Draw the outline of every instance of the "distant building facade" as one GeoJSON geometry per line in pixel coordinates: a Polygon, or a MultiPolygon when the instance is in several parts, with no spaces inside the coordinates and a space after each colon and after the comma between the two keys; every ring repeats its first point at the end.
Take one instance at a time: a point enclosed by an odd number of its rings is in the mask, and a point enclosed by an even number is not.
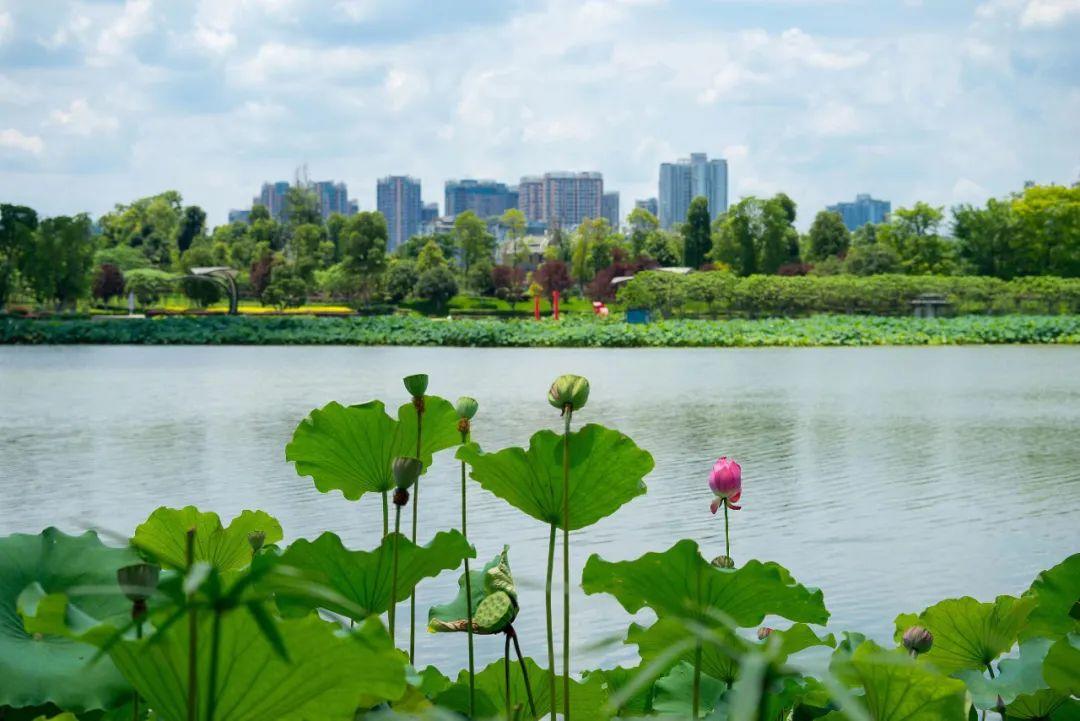
{"type": "MultiPolygon", "coordinates": [[[[343,182],[327,181],[319,181],[305,185],[316,195],[321,216],[324,221],[333,213],[340,213],[344,215],[352,215],[359,211],[356,201],[348,199],[347,185],[343,182]]],[[[281,222],[287,221],[287,195],[291,185],[288,181],[264,182],[259,195],[253,199],[253,204],[260,204],[266,206],[272,218],[281,222]]]]}
{"type": "Polygon", "coordinates": [[[886,221],[891,211],[891,201],[873,199],[869,194],[857,194],[855,202],[840,202],[834,205],[827,206],[828,211],[837,213],[841,216],[846,227],[851,231],[869,223],[882,223],[886,221]]]}
{"type": "Polygon", "coordinates": [[[544,213],[544,201],[543,178],[539,176],[527,176],[521,178],[518,188],[518,207],[525,216],[527,221],[546,222],[546,217],[544,213]]]}
{"type": "Polygon", "coordinates": [[[608,220],[609,225],[612,230],[617,230],[620,226],[620,197],[617,191],[603,193],[602,198],[602,216],[608,220]]]}
{"type": "Polygon", "coordinates": [[[453,217],[470,210],[483,219],[498,216],[508,209],[518,207],[518,190],[503,183],[489,180],[460,179],[445,182],[445,215],[453,217]]]}
{"type": "Polygon", "coordinates": [[[228,223],[232,224],[236,222],[249,223],[251,210],[239,209],[233,209],[228,211],[228,223]]]}
{"type": "Polygon", "coordinates": [[[669,229],[676,224],[685,222],[691,200],[701,195],[707,199],[710,217],[714,218],[728,210],[728,170],[727,161],[723,159],[709,159],[705,153],[692,153],[689,158],[681,159],[674,163],[661,163],[659,175],[658,215],[661,227],[669,229]]]}
{"type": "Polygon", "coordinates": [[[272,183],[267,182],[263,184],[259,195],[252,200],[254,205],[260,204],[266,207],[273,219],[284,222],[287,208],[287,194],[291,184],[287,181],[279,181],[272,183]]]}
{"type": "Polygon", "coordinates": [[[339,213],[343,215],[350,215],[350,203],[348,198],[347,187],[344,182],[324,181],[318,181],[312,184],[312,189],[318,199],[321,217],[325,220],[333,213],[339,213]]]}
{"type": "Polygon", "coordinates": [[[550,227],[558,226],[563,229],[569,229],[579,225],[585,218],[598,218],[603,216],[603,176],[597,172],[560,172],[548,172],[541,176],[527,176],[522,178],[518,187],[518,205],[528,221],[545,223],[550,227]]]}
{"type": "Polygon", "coordinates": [[[658,216],[658,202],[657,198],[650,198],[646,199],[640,199],[635,201],[635,207],[643,209],[650,213],[654,216],[658,216]]]}
{"type": "Polygon", "coordinates": [[[388,231],[388,250],[393,250],[418,233],[420,229],[422,213],[421,188],[420,180],[407,176],[388,176],[377,180],[377,209],[386,219],[388,231]]]}

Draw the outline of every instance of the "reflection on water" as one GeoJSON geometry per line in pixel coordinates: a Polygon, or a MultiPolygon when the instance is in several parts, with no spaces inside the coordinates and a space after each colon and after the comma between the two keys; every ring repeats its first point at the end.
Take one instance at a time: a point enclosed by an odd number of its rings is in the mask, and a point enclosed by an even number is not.
{"type": "MultiPolygon", "coordinates": [[[[473,395],[481,402],[473,437],[486,449],[523,444],[539,425],[558,427],[558,413],[546,403],[546,386],[561,372],[581,373],[593,383],[589,406],[574,419],[617,426],[654,454],[657,468],[648,478],[649,493],[598,524],[573,535],[573,573],[595,552],[615,561],[665,549],[681,536],[697,539],[708,556],[723,552],[723,521],[708,512],[707,470],[721,453],[738,458],[744,467],[743,510],[733,514],[733,557],[777,560],[801,581],[824,589],[834,629],[857,628],[888,639],[895,615],[964,593],[984,599],[1025,589],[1034,574],[1080,548],[1080,349],[1064,347],[695,350],[505,350],[315,347],[8,347],[0,349],[0,533],[35,532],[50,524],[71,532],[94,526],[127,535],[156,505],[197,505],[230,517],[245,508],[261,508],[279,517],[289,539],[334,530],[353,548],[374,547],[382,523],[376,497],[355,503],[319,493],[284,461],[284,447],[295,425],[310,409],[332,400],[406,402],[401,376],[427,370],[435,395],[473,395]]],[[[517,624],[527,654],[544,657],[543,590],[547,529],[473,485],[470,532],[483,560],[508,542],[524,610],[517,624]]],[[[577,668],[598,663],[634,663],[634,648],[596,642],[621,637],[629,619],[610,597],[586,597],[578,590],[573,600],[577,668]]],[[[425,482],[420,534],[423,539],[458,522],[457,468],[450,454],[442,454],[425,482]]],[[[463,657],[456,637],[421,635],[417,659],[452,669],[463,657]]],[[[454,573],[420,586],[420,609],[454,596],[454,573]]],[[[501,639],[480,638],[480,661],[500,656],[501,639]]]]}

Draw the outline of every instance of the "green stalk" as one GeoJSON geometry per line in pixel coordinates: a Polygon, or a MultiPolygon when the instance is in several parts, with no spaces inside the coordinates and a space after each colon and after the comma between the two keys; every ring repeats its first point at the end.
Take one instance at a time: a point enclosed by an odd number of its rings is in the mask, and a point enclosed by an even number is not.
{"type": "MultiPolygon", "coordinates": [[[[193,593],[188,593],[187,600],[189,608],[188,678],[187,717],[188,721],[195,721],[197,716],[197,637],[198,629],[197,612],[193,603],[193,593]]],[[[186,542],[186,563],[187,571],[190,572],[194,562],[195,529],[191,528],[187,531],[186,542]]]]}
{"type": "Polygon", "coordinates": [[[729,526],[728,503],[727,497],[723,501],[725,527],[725,554],[730,560],[730,549],[729,526]]]}
{"type": "Polygon", "coordinates": [[[564,721],[570,721],[569,685],[570,679],[570,563],[569,530],[570,521],[569,510],[569,440],[572,411],[568,406],[565,411],[563,454],[563,573],[564,587],[563,669],[564,673],[563,684],[563,703],[564,721]]]}
{"type": "MultiPolygon", "coordinates": [[[[469,562],[468,556],[464,560],[466,597],[467,605],[467,628],[469,679],[469,717],[475,716],[475,681],[472,595],[469,562]]],[[[468,544],[467,525],[467,501],[466,478],[466,463],[461,461],[461,517],[462,535],[468,544]]],[[[468,442],[469,432],[461,432],[461,440],[463,445],[468,442]]]]}
{"type": "Polygon", "coordinates": [[[692,718],[696,721],[699,717],[700,695],[701,670],[702,658],[702,643],[700,639],[696,643],[695,649],[693,682],[692,691],[692,718]]]}
{"type": "MultiPolygon", "coordinates": [[[[410,598],[410,622],[409,645],[409,656],[410,664],[415,664],[415,626],[416,592],[414,585],[410,598]]],[[[414,546],[417,544],[417,530],[420,478],[417,477],[413,494],[412,523],[412,535],[411,540],[414,546]]],[[[420,397],[420,403],[416,405],[417,417],[416,457],[419,462],[421,459],[422,423],[424,410],[423,397],[420,397]]]]}
{"type": "Polygon", "coordinates": [[[222,613],[221,609],[215,609],[212,627],[211,650],[207,696],[207,721],[213,721],[216,709],[216,691],[219,660],[220,628],[222,613]]]}
{"type": "Polygon", "coordinates": [[[556,715],[556,705],[555,656],[553,640],[552,586],[556,537],[556,524],[552,523],[550,527],[550,532],[546,581],[546,605],[547,637],[549,668],[550,690],[550,713],[551,721],[555,721],[556,715]]]}
{"type": "Polygon", "coordinates": [[[397,599],[396,598],[398,567],[398,541],[400,537],[400,524],[401,506],[395,504],[395,526],[393,548],[391,607],[389,611],[389,632],[396,648],[395,624],[397,599]]]}
{"type": "Polygon", "coordinates": [[[515,650],[521,670],[532,717],[535,719],[537,715],[526,666],[517,635],[512,626],[508,626],[507,631],[509,637],[513,642],[515,650]]]}
{"type": "MultiPolygon", "coordinates": [[[[133,702],[132,721],[138,721],[139,715],[139,695],[137,691],[133,695],[133,702]]],[[[135,634],[137,640],[141,640],[143,636],[142,629],[142,621],[141,616],[135,620],[135,634]]]]}
{"type": "Polygon", "coordinates": [[[504,667],[505,689],[505,709],[507,721],[512,721],[512,708],[511,699],[510,676],[510,635],[506,633],[504,653],[504,667]]]}

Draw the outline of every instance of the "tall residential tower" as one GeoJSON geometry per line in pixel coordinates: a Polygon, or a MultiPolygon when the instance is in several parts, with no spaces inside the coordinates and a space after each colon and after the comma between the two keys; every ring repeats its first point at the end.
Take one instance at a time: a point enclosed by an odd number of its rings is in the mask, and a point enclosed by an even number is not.
{"type": "Polygon", "coordinates": [[[714,218],[728,209],[728,170],[727,161],[723,159],[709,159],[705,153],[694,153],[688,158],[681,159],[674,163],[664,163],[660,164],[658,205],[660,226],[668,230],[676,224],[685,222],[690,203],[694,197],[703,196],[708,200],[710,217],[714,218]]]}
{"type": "Polygon", "coordinates": [[[388,231],[388,250],[392,251],[420,231],[422,212],[421,189],[420,180],[407,176],[388,176],[377,180],[377,209],[386,219],[388,231]]]}

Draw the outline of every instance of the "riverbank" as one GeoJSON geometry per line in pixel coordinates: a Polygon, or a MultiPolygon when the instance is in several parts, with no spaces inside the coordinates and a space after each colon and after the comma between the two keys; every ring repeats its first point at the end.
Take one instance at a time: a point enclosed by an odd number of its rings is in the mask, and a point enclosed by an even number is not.
{"type": "Polygon", "coordinates": [[[1080,344],[1080,315],[1048,316],[966,316],[932,319],[867,316],[819,316],[794,319],[670,320],[634,326],[617,320],[573,319],[554,321],[471,319],[446,320],[417,317],[360,317],[338,318],[287,317],[174,317],[112,320],[70,319],[37,320],[14,318],[0,319],[0,344],[267,345],[366,345],[500,347],[721,347],[1018,344],[1080,344]]]}

